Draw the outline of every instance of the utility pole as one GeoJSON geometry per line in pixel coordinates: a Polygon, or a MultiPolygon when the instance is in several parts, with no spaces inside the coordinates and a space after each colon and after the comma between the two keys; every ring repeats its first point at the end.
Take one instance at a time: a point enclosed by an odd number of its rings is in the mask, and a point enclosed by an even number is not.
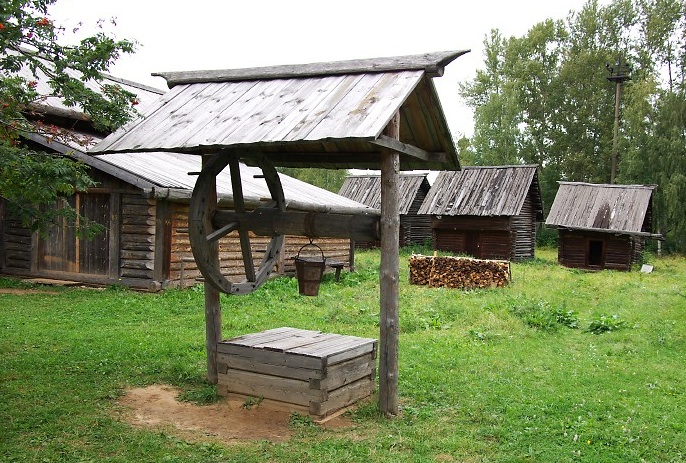
{"type": "Polygon", "coordinates": [[[611,162],[611,168],[610,183],[614,184],[616,180],[618,161],[618,139],[620,116],[620,106],[623,87],[624,82],[631,79],[630,73],[632,69],[623,61],[620,55],[615,64],[606,63],[606,67],[609,73],[608,80],[615,83],[615,97],[614,120],[613,143],[611,162]]]}

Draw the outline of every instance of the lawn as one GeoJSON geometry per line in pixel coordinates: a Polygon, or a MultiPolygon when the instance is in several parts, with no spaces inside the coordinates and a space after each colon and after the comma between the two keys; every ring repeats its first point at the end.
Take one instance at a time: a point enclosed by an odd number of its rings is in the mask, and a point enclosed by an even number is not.
{"type": "MultiPolygon", "coordinates": [[[[542,249],[534,261],[512,264],[513,282],[506,288],[467,292],[408,285],[407,250],[401,254],[399,386],[401,413],[395,420],[380,417],[374,399],[351,412],[352,427],[325,430],[304,419],[292,419],[293,437],[284,442],[252,441],[225,444],[215,440],[193,441],[174,434],[173,430],[133,427],[112,411],[127,387],[166,383],[183,389],[185,399],[202,402],[216,400],[214,388],[205,383],[204,316],[202,287],[146,295],[113,286],[104,290],[51,288],[28,294],[0,294],[0,462],[311,462],[686,462],[686,258],[651,259],[655,272],[586,272],[558,267],[555,250],[542,249]]],[[[357,254],[357,273],[343,273],[340,283],[327,274],[317,297],[299,296],[295,279],[275,278],[249,296],[222,296],[224,337],[287,326],[368,337],[378,337],[378,250],[357,254]]],[[[0,279],[0,288],[27,288],[15,279],[0,279]]]]}

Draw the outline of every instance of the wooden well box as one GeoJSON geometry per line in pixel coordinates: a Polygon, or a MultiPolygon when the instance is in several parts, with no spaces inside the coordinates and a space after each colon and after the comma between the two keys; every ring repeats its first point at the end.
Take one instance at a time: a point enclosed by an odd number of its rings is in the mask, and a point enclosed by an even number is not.
{"type": "Polygon", "coordinates": [[[375,389],[377,340],[337,334],[327,334],[322,332],[284,327],[245,335],[219,342],[217,348],[219,395],[251,397],[272,401],[287,409],[321,419],[370,395],[375,389]]]}

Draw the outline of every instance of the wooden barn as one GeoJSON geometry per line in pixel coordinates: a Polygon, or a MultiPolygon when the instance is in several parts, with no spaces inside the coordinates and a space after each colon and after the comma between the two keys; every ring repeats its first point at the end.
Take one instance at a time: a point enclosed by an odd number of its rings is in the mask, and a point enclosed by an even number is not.
{"type": "MultiPolygon", "coordinates": [[[[98,186],[73,196],[70,201],[83,215],[105,226],[107,231],[89,240],[79,238],[70,227],[53,227],[47,236],[40,236],[9,217],[5,217],[0,228],[0,273],[23,277],[66,280],[95,284],[120,284],[134,288],[149,290],[195,285],[200,274],[193,259],[188,234],[188,204],[195,179],[190,173],[200,171],[201,157],[176,153],[147,153],[134,155],[123,153],[92,156],[70,149],[71,155],[90,166],[90,175],[98,182],[98,186]]],[[[335,194],[281,174],[285,195],[291,210],[316,210],[323,204],[334,204],[342,208],[348,207],[352,211],[365,208],[361,205],[335,194]]],[[[222,239],[221,269],[228,278],[238,281],[245,277],[237,232],[222,239]]],[[[246,204],[250,208],[258,207],[269,193],[263,179],[252,177],[262,173],[258,168],[241,165],[246,204]]],[[[349,264],[353,258],[350,239],[319,239],[314,242],[321,247],[326,257],[349,264]]],[[[294,274],[293,260],[301,246],[310,242],[306,237],[288,236],[284,241],[282,259],[275,270],[281,274],[294,274]]],[[[219,203],[231,205],[231,182],[228,172],[218,177],[219,203]]],[[[260,259],[269,238],[255,236],[251,239],[254,258],[260,259]]],[[[52,148],[58,147],[54,141],[49,144],[52,148]]]]}
{"type": "Polygon", "coordinates": [[[537,224],[543,220],[543,209],[538,178],[538,168],[534,165],[521,165],[517,166],[467,167],[460,171],[446,171],[440,172],[418,213],[431,215],[432,240],[434,249],[469,255],[483,259],[498,259],[521,260],[534,257],[536,229],[537,224]]]}
{"type": "MultiPolygon", "coordinates": [[[[426,174],[401,173],[398,184],[400,223],[399,246],[416,245],[421,245],[431,240],[431,221],[429,215],[418,215],[418,211],[431,188],[426,174]]],[[[339,191],[340,195],[363,204],[374,209],[381,209],[381,175],[353,175],[347,177],[339,191]]],[[[363,242],[355,242],[355,247],[360,248],[378,247],[379,243],[363,242]]]]}
{"type": "Polygon", "coordinates": [[[560,186],[546,221],[546,226],[558,229],[558,263],[567,267],[595,270],[610,269],[627,271],[631,269],[631,265],[641,261],[646,239],[660,239],[660,236],[652,233],[652,194],[655,186],[594,184],[567,182],[559,182],[560,186]]]}
{"type": "MultiPolygon", "coordinates": [[[[33,232],[11,216],[5,200],[0,197],[0,273],[22,277],[63,280],[95,284],[117,284],[148,290],[195,285],[200,273],[193,259],[188,234],[188,205],[196,177],[190,174],[201,171],[201,157],[192,155],[156,152],[133,156],[125,153],[90,156],[86,150],[107,135],[94,130],[88,116],[77,107],[67,107],[58,98],[48,97],[35,110],[36,123],[53,124],[65,135],[59,138],[37,133],[26,134],[26,145],[35,150],[61,154],[81,161],[90,167],[89,173],[98,183],[97,187],[75,194],[69,201],[82,215],[105,226],[105,232],[89,240],[77,236],[73,227],[54,226],[45,237],[33,232]]],[[[327,204],[356,211],[367,209],[363,205],[282,174],[281,180],[289,209],[299,211],[321,210],[327,204]]],[[[261,174],[261,169],[241,165],[244,182],[246,208],[259,207],[270,194],[264,179],[252,178],[261,174]]],[[[220,257],[222,270],[229,279],[241,280],[244,270],[236,232],[222,239],[224,251],[220,257]]],[[[326,257],[352,266],[353,257],[350,240],[342,239],[316,240],[326,257]]],[[[143,108],[160,97],[163,91],[107,75],[108,84],[117,84],[134,93],[143,108]]],[[[276,272],[292,274],[294,270],[293,259],[302,245],[310,242],[305,237],[289,236],[284,241],[284,248],[276,272]]],[[[232,206],[231,178],[228,172],[218,177],[218,194],[222,205],[232,206]]],[[[252,250],[255,259],[260,259],[268,238],[253,237],[252,250]]],[[[44,79],[38,79],[38,91],[50,92],[44,79]]]]}

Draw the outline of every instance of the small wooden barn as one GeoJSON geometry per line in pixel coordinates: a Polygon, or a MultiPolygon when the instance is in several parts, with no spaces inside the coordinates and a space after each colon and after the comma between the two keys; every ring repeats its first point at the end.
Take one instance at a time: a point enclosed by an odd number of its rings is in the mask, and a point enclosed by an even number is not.
{"type": "Polygon", "coordinates": [[[557,228],[559,232],[558,245],[558,263],[567,267],[595,270],[606,269],[630,271],[632,264],[640,262],[647,238],[660,239],[660,236],[652,233],[652,194],[655,186],[637,185],[619,185],[559,182],[560,185],[546,222],[546,227],[557,228]]]}
{"type": "MultiPolygon", "coordinates": [[[[4,217],[0,229],[0,273],[24,277],[57,279],[96,284],[117,284],[148,290],[195,285],[200,274],[193,258],[188,235],[188,204],[195,179],[191,173],[200,171],[201,157],[176,153],[146,153],[134,155],[123,153],[92,156],[69,148],[70,154],[90,166],[90,175],[98,182],[98,186],[73,196],[69,201],[83,215],[105,226],[107,231],[89,240],[79,238],[69,226],[54,227],[46,237],[32,232],[11,217],[4,217]]],[[[352,210],[365,209],[362,205],[330,192],[282,174],[281,179],[290,210],[317,210],[318,206],[332,204],[352,210]]],[[[237,232],[222,239],[221,269],[228,279],[242,280],[244,273],[237,232]]],[[[258,168],[241,165],[246,204],[252,208],[259,206],[269,193],[264,180],[253,177],[262,173],[258,168]]],[[[353,260],[350,239],[319,239],[314,242],[322,248],[326,257],[350,264],[353,260]]],[[[287,236],[276,271],[281,274],[294,274],[293,260],[301,246],[309,242],[305,237],[287,236]]],[[[231,204],[231,181],[228,172],[218,177],[218,192],[221,203],[231,204]]],[[[261,259],[268,238],[255,236],[252,240],[252,249],[255,259],[261,259]]],[[[59,148],[58,143],[52,140],[45,148],[59,148]]]]}
{"type": "Polygon", "coordinates": [[[483,259],[499,259],[522,260],[534,257],[536,229],[537,224],[543,220],[543,208],[538,177],[538,168],[534,165],[519,165],[515,166],[464,167],[462,171],[446,171],[440,172],[418,213],[431,215],[432,240],[434,249],[469,255],[483,259]]]}
{"type": "MultiPolygon", "coordinates": [[[[426,174],[402,173],[398,180],[400,222],[399,245],[402,246],[423,244],[431,239],[431,226],[430,215],[418,215],[418,211],[431,188],[426,174]]],[[[338,194],[374,209],[381,209],[381,179],[380,175],[351,175],[346,178],[338,194]]],[[[355,247],[360,248],[378,247],[379,243],[363,242],[355,242],[355,247]]]]}

